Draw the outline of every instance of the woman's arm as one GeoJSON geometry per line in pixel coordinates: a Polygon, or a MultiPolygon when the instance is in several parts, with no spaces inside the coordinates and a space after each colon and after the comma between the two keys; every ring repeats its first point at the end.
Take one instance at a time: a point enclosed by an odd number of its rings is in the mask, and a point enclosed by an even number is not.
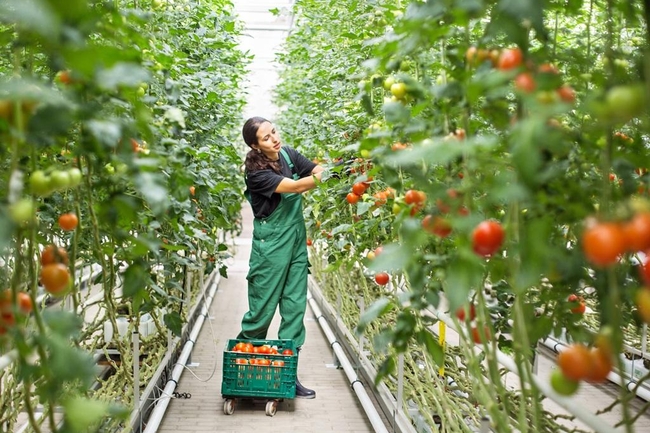
{"type": "Polygon", "coordinates": [[[289,178],[284,178],[278,185],[275,191],[277,193],[303,193],[316,187],[317,181],[320,182],[324,169],[322,166],[317,165],[311,172],[312,175],[296,180],[289,178]]]}

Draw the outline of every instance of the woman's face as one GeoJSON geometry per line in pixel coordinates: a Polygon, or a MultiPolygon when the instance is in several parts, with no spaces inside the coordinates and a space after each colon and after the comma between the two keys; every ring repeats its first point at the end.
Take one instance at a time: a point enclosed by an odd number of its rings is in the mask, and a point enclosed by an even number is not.
{"type": "Polygon", "coordinates": [[[281,144],[279,134],[273,124],[269,122],[263,122],[259,127],[256,135],[257,137],[257,146],[270,160],[278,160],[281,144]]]}

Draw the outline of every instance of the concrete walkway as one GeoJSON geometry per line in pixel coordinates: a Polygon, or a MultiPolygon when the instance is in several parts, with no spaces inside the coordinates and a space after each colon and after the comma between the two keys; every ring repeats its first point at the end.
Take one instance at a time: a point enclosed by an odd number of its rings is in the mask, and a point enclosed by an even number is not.
{"type": "MultiPolygon", "coordinates": [[[[204,324],[191,356],[192,366],[185,370],[175,392],[192,394],[190,399],[178,398],[172,399],[158,432],[164,433],[235,432],[252,432],[263,426],[264,431],[285,432],[373,432],[372,428],[354,394],[342,370],[334,368],[331,348],[309,308],[306,316],[307,340],[300,355],[298,374],[302,383],[316,390],[318,396],[312,400],[286,400],[280,404],[274,417],[266,417],[264,402],[254,403],[245,401],[237,406],[233,415],[224,415],[223,410],[223,400],[220,392],[221,384],[223,349],[228,339],[235,338],[239,331],[240,320],[247,310],[246,277],[251,244],[252,217],[250,208],[246,206],[242,213],[244,229],[240,237],[234,240],[234,256],[228,263],[228,278],[221,280],[210,310],[210,319],[204,324]]],[[[277,314],[268,337],[276,340],[279,321],[277,314]]]]}

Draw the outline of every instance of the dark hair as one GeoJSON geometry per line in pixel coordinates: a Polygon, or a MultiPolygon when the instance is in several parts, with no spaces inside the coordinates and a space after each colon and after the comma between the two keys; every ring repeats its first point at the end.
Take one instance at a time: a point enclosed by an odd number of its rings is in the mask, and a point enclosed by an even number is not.
{"type": "Polygon", "coordinates": [[[279,161],[272,161],[263,153],[251,146],[258,143],[257,134],[260,125],[270,121],[262,117],[250,117],[245,123],[242,129],[242,134],[244,141],[251,149],[246,155],[245,166],[247,172],[268,169],[272,169],[277,173],[281,173],[281,167],[279,161]]]}

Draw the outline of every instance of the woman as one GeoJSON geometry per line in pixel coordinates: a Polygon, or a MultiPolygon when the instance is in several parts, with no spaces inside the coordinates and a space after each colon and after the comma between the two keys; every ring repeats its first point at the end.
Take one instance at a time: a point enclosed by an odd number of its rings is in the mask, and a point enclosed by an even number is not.
{"type": "MultiPolygon", "coordinates": [[[[252,117],[245,122],[242,132],[245,143],[251,148],[245,159],[246,195],[251,204],[254,216],[253,241],[249,263],[248,284],[249,311],[243,316],[239,339],[265,339],[276,309],[279,307],[281,319],[278,335],[279,339],[292,339],[298,349],[305,342],[305,327],[303,322],[307,300],[308,261],[306,243],[306,231],[303,215],[301,193],[313,189],[321,178],[323,167],[317,165],[292,148],[282,147],[278,132],[271,122],[261,117],[252,117]]],[[[296,379],[296,398],[315,398],[315,392],[303,386],[296,379]]]]}

